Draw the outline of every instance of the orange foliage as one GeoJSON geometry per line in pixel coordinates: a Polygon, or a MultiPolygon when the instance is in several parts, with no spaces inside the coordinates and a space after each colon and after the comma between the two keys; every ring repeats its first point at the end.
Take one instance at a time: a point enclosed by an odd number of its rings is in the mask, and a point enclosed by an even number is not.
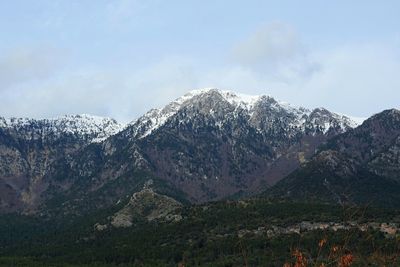
{"type": "Polygon", "coordinates": [[[326,244],[327,240],[326,238],[322,239],[321,239],[318,245],[319,247],[320,248],[321,248],[326,244]]]}
{"type": "Polygon", "coordinates": [[[296,263],[295,263],[294,267],[307,267],[307,260],[305,256],[298,250],[295,250],[293,254],[293,255],[296,259],[296,263]]]}
{"type": "Polygon", "coordinates": [[[349,267],[353,261],[354,259],[353,255],[349,253],[344,255],[340,258],[339,267],[349,267]]]}

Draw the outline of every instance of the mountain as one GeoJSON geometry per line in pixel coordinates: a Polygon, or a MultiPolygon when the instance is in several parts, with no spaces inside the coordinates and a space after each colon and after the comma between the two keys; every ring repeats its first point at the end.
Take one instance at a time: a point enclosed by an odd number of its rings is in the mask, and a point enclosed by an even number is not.
{"type": "Polygon", "coordinates": [[[55,162],[65,162],[73,158],[83,149],[91,143],[99,143],[121,130],[123,126],[112,119],[86,115],[73,115],[52,119],[43,119],[39,120],[22,118],[16,118],[6,119],[0,117],[0,196],[0,209],[3,211],[18,211],[35,209],[41,198],[41,193],[47,190],[49,182],[44,180],[45,175],[53,170],[55,162]]]}
{"type": "Polygon", "coordinates": [[[154,191],[184,202],[198,203],[234,197],[256,194],[271,186],[289,174],[314,155],[317,148],[329,140],[356,127],[357,123],[348,117],[334,113],[322,108],[312,110],[292,106],[268,96],[248,96],[215,89],[203,89],[190,92],[160,109],[153,109],[138,119],[124,126],[111,119],[105,119],[86,115],[68,116],[52,120],[0,119],[0,180],[1,210],[7,212],[14,211],[32,213],[54,211],[77,214],[111,206],[120,201],[129,201],[129,196],[141,190],[147,181],[152,180],[154,191]]]}
{"type": "Polygon", "coordinates": [[[351,259],[358,266],[390,264],[397,266],[399,224],[400,182],[400,111],[394,109],[381,112],[364,121],[361,125],[350,118],[321,108],[310,110],[278,101],[269,96],[247,96],[214,89],[191,91],[160,109],[153,109],[128,125],[122,125],[111,119],[84,115],[67,116],[46,120],[0,118],[0,266],[57,266],[61,265],[88,266],[130,265],[135,266],[166,266],[189,265],[214,266],[262,266],[266,264],[277,266],[289,265],[300,258],[309,262],[340,264],[351,259]],[[348,206],[348,204],[370,204],[379,207],[348,206]]]}
{"type": "Polygon", "coordinates": [[[124,125],[120,124],[114,119],[84,114],[79,115],[68,115],[57,118],[49,119],[38,119],[40,120],[25,118],[13,118],[7,119],[0,116],[0,127],[2,130],[10,133],[14,133],[28,140],[36,140],[40,139],[53,140],[60,139],[64,136],[68,136],[87,142],[100,142],[115,134],[123,129],[124,125]]]}
{"type": "Polygon", "coordinates": [[[341,203],[369,204],[387,207],[398,207],[400,201],[400,110],[392,109],[384,111],[369,118],[360,126],[329,140],[312,159],[270,189],[267,194],[277,197],[285,197],[297,199],[315,199],[341,203]]]}
{"type": "Polygon", "coordinates": [[[135,145],[140,146],[141,156],[146,160],[149,169],[159,177],[168,181],[188,194],[191,202],[203,202],[242,193],[253,193],[273,184],[297,168],[302,160],[309,158],[320,144],[332,137],[354,127],[356,123],[347,117],[338,115],[321,108],[312,111],[304,108],[296,108],[267,96],[247,96],[214,89],[204,89],[190,92],[160,110],[152,110],[140,118],[127,129],[136,140],[135,145]]]}

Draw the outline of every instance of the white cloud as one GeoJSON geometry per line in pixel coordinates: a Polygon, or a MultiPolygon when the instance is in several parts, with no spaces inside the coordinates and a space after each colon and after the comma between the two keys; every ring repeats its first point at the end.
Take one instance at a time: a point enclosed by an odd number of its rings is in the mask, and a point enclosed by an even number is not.
{"type": "Polygon", "coordinates": [[[346,44],[321,51],[316,51],[308,54],[308,58],[319,66],[311,76],[294,75],[291,79],[271,79],[266,75],[262,75],[258,71],[244,67],[231,67],[226,69],[221,73],[216,74],[208,78],[223,87],[235,88],[243,92],[249,92],[257,94],[268,94],[297,105],[302,105],[312,108],[322,106],[334,111],[356,116],[368,116],[389,108],[400,108],[400,48],[392,43],[360,43],[346,44]]]}
{"type": "Polygon", "coordinates": [[[265,25],[250,36],[235,46],[233,50],[235,58],[241,63],[245,65],[254,65],[267,63],[268,64],[279,64],[291,60],[296,57],[301,49],[300,41],[297,34],[293,28],[288,25],[283,23],[277,22],[265,25]]]}
{"type": "Polygon", "coordinates": [[[357,116],[367,116],[387,108],[399,107],[400,90],[400,50],[395,42],[345,44],[320,51],[312,51],[300,43],[299,38],[288,26],[268,26],[256,35],[245,40],[233,49],[239,57],[233,62],[224,62],[217,65],[207,64],[208,59],[190,58],[179,56],[171,56],[161,59],[156,63],[145,66],[124,68],[116,66],[108,68],[101,66],[91,68],[84,66],[74,69],[63,69],[58,53],[53,52],[47,53],[49,49],[27,49],[8,54],[0,60],[0,116],[52,117],[64,114],[85,113],[114,117],[120,120],[129,121],[141,115],[152,107],[160,107],[191,89],[202,87],[218,87],[251,94],[269,94],[279,99],[298,105],[309,107],[323,106],[331,110],[357,116]],[[265,36],[277,39],[265,46],[255,45],[257,39],[262,43],[268,43],[265,36]],[[276,32],[283,28],[283,34],[276,32]],[[255,46],[252,52],[251,45],[255,46]]]}
{"type": "Polygon", "coordinates": [[[248,68],[254,72],[257,72],[271,80],[284,81],[289,81],[301,77],[308,77],[318,69],[318,65],[310,60],[309,56],[305,47],[302,43],[298,34],[292,26],[281,22],[273,22],[275,23],[266,24],[239,43],[235,45],[232,50],[232,55],[233,63],[237,63],[244,68],[248,68]]]}
{"type": "Polygon", "coordinates": [[[17,48],[10,51],[3,51],[2,56],[0,56],[0,91],[6,90],[15,85],[25,82],[30,82],[36,80],[45,79],[53,75],[55,71],[60,65],[62,58],[60,51],[50,47],[20,47],[22,48],[17,48]]]}
{"type": "MultiPolygon", "coordinates": [[[[323,68],[302,86],[301,90],[304,95],[310,97],[315,106],[317,101],[326,106],[332,109],[356,115],[367,115],[388,108],[400,108],[400,103],[398,100],[400,96],[400,49],[390,43],[370,43],[366,44],[352,44],[334,48],[330,50],[315,54],[314,56],[320,63],[323,68]]],[[[305,101],[304,97],[301,98],[305,101]]]]}
{"type": "Polygon", "coordinates": [[[19,83],[10,90],[0,92],[0,98],[3,102],[0,106],[0,116],[11,117],[11,116],[22,117],[26,116],[38,118],[59,116],[65,114],[73,114],[86,113],[105,116],[110,116],[126,122],[130,121],[146,112],[150,108],[163,106],[172,99],[183,94],[196,83],[190,62],[178,57],[166,58],[155,64],[138,70],[128,69],[81,69],[65,72],[61,75],[53,76],[39,82],[19,83]]]}

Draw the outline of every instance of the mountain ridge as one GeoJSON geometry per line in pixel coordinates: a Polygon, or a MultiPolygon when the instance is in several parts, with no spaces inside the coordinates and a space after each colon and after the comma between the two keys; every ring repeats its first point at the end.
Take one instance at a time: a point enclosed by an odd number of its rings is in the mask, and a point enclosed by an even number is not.
{"type": "Polygon", "coordinates": [[[154,109],[127,125],[120,125],[115,120],[83,115],[67,116],[71,123],[58,123],[63,127],[56,129],[59,136],[55,138],[42,129],[49,121],[43,120],[37,126],[34,122],[31,130],[25,124],[31,120],[20,120],[26,132],[15,130],[10,132],[6,127],[0,127],[0,145],[6,146],[0,152],[5,160],[0,161],[0,191],[6,195],[1,204],[3,210],[33,213],[48,209],[58,203],[56,209],[67,213],[110,205],[141,188],[147,179],[153,179],[157,185],[154,191],[162,191],[174,196],[180,195],[183,202],[200,203],[238,196],[251,196],[274,184],[289,174],[314,155],[318,147],[333,138],[359,125],[348,117],[331,112],[323,108],[309,109],[291,106],[268,96],[248,96],[215,89],[203,89],[188,93],[160,109],[154,109]],[[39,132],[43,138],[26,138],[26,133],[39,132]],[[112,126],[106,131],[98,130],[97,125],[112,126]],[[90,127],[80,127],[81,121],[90,121],[90,127]],[[86,201],[90,201],[93,205],[81,206],[86,201]]]}
{"type": "MultiPolygon", "coordinates": [[[[157,117],[157,113],[168,110],[172,112],[163,115],[168,115],[159,119],[160,121],[154,128],[160,127],[168,117],[174,115],[185,102],[191,100],[195,97],[212,92],[216,92],[222,96],[227,101],[231,104],[249,110],[261,99],[267,99],[275,103],[281,107],[295,112],[299,110],[304,111],[308,116],[312,111],[319,110],[327,110],[322,107],[318,107],[312,110],[299,106],[293,106],[286,102],[277,100],[269,95],[249,95],[227,90],[221,90],[217,88],[205,88],[192,90],[180,97],[172,101],[161,108],[153,108],[138,118],[128,123],[121,123],[112,118],[89,114],[62,115],[57,117],[49,118],[12,117],[7,118],[0,116],[0,127],[5,128],[20,128],[30,124],[41,123],[50,125],[50,127],[65,126],[65,129],[60,129],[72,133],[80,131],[86,134],[93,132],[95,128],[104,128],[110,124],[109,129],[105,129],[103,136],[94,142],[99,142],[104,140],[110,136],[122,131],[126,128],[139,122],[145,117],[157,117]]],[[[354,117],[339,113],[331,112],[339,117],[348,118],[350,123],[353,128],[362,123],[366,118],[354,117]]]]}
{"type": "Polygon", "coordinates": [[[288,176],[277,183],[267,194],[277,197],[281,196],[296,199],[323,199],[327,201],[352,204],[365,204],[378,205],[386,207],[396,207],[400,202],[399,194],[400,190],[400,111],[396,109],[390,109],[374,115],[365,121],[362,125],[343,134],[336,136],[320,147],[319,151],[307,162],[288,176]]]}
{"type": "Polygon", "coordinates": [[[85,114],[78,114],[76,115],[64,115],[59,117],[44,119],[20,118],[13,117],[9,118],[0,117],[0,127],[7,129],[14,129],[18,131],[22,131],[26,128],[30,127],[37,128],[41,127],[43,129],[42,133],[45,134],[53,132],[53,133],[57,134],[57,132],[74,134],[82,136],[87,136],[91,142],[100,142],[121,131],[126,125],[119,123],[114,119],[107,117],[103,117],[85,114]]]}
{"type": "MultiPolygon", "coordinates": [[[[236,109],[242,108],[248,112],[251,117],[254,110],[254,106],[260,102],[270,102],[272,107],[277,109],[286,110],[289,112],[296,114],[309,116],[312,112],[327,111],[325,108],[316,108],[312,110],[302,107],[296,107],[291,105],[286,102],[276,100],[272,97],[268,95],[248,95],[232,92],[234,91],[220,90],[216,88],[207,88],[203,89],[193,90],[178,98],[161,108],[157,109],[152,109],[141,117],[133,121],[128,125],[142,124],[146,123],[149,125],[147,129],[140,137],[145,137],[153,131],[163,125],[167,119],[176,114],[179,110],[192,101],[207,95],[212,95],[218,97],[232,105],[236,109]]],[[[347,120],[347,123],[353,128],[359,125],[363,119],[359,118],[353,120],[352,117],[332,112],[336,117],[338,119],[347,120]]],[[[324,129],[327,130],[330,128],[325,126],[324,129]]]]}

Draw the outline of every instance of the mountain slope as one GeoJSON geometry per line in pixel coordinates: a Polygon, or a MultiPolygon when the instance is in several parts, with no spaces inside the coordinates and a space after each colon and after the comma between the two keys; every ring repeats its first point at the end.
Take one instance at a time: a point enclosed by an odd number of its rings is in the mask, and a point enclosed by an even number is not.
{"type": "Polygon", "coordinates": [[[323,109],[308,110],[304,108],[296,108],[267,96],[245,96],[215,89],[193,91],[159,110],[154,110],[144,116],[131,126],[131,134],[137,138],[136,144],[141,148],[142,155],[147,161],[151,170],[159,177],[170,182],[188,194],[191,202],[201,202],[218,199],[236,194],[251,194],[257,192],[281,179],[298,167],[301,161],[313,155],[316,147],[330,138],[349,129],[356,124],[348,118],[335,114],[323,109]]]}
{"type": "Polygon", "coordinates": [[[159,110],[152,110],[131,124],[127,128],[96,146],[90,146],[76,159],[71,163],[71,170],[63,177],[67,180],[91,181],[85,184],[80,182],[78,191],[94,191],[107,186],[108,182],[127,179],[131,182],[143,180],[135,174],[142,170],[153,179],[163,181],[174,191],[179,192],[183,198],[192,202],[205,202],[235,195],[250,195],[258,192],[279,180],[297,168],[301,162],[313,155],[317,146],[336,135],[345,132],[356,124],[348,118],[335,114],[323,109],[308,110],[304,108],[295,108],[266,96],[244,96],[214,89],[192,91],[159,110]]]}
{"type": "Polygon", "coordinates": [[[123,126],[112,119],[86,115],[76,115],[72,116],[66,116],[54,119],[44,119],[40,120],[11,118],[11,119],[0,118],[0,196],[0,206],[2,211],[25,211],[29,212],[35,210],[40,202],[42,192],[46,191],[49,184],[50,183],[43,178],[49,173],[53,172],[53,164],[56,162],[69,162],[73,158],[84,148],[92,143],[100,142],[119,131],[123,126]]]}
{"type": "Polygon", "coordinates": [[[52,140],[56,140],[66,135],[89,142],[100,142],[115,134],[123,129],[124,125],[120,124],[114,119],[84,114],[79,115],[66,115],[58,118],[46,119],[12,118],[7,119],[0,117],[0,127],[3,131],[17,134],[20,138],[24,138],[26,140],[36,140],[41,139],[52,140]]]}
{"type": "Polygon", "coordinates": [[[320,152],[300,168],[284,179],[271,189],[268,194],[277,197],[316,199],[322,199],[341,203],[345,202],[386,206],[398,206],[400,202],[400,177],[399,150],[400,128],[400,110],[393,109],[384,111],[371,117],[358,127],[334,138],[321,148],[320,152]]]}
{"type": "Polygon", "coordinates": [[[318,146],[337,135],[352,129],[357,123],[345,116],[336,114],[321,108],[312,110],[294,107],[268,96],[246,96],[216,89],[204,89],[190,92],[160,109],[153,109],[124,128],[113,120],[86,116],[72,116],[54,120],[1,120],[0,144],[5,147],[0,153],[4,154],[1,164],[0,189],[6,195],[1,199],[2,211],[38,212],[53,209],[68,213],[79,213],[93,209],[110,206],[121,199],[125,200],[140,189],[148,179],[154,180],[156,192],[161,192],[185,202],[200,203],[224,198],[255,194],[272,185],[289,174],[314,154],[318,146]]]}

